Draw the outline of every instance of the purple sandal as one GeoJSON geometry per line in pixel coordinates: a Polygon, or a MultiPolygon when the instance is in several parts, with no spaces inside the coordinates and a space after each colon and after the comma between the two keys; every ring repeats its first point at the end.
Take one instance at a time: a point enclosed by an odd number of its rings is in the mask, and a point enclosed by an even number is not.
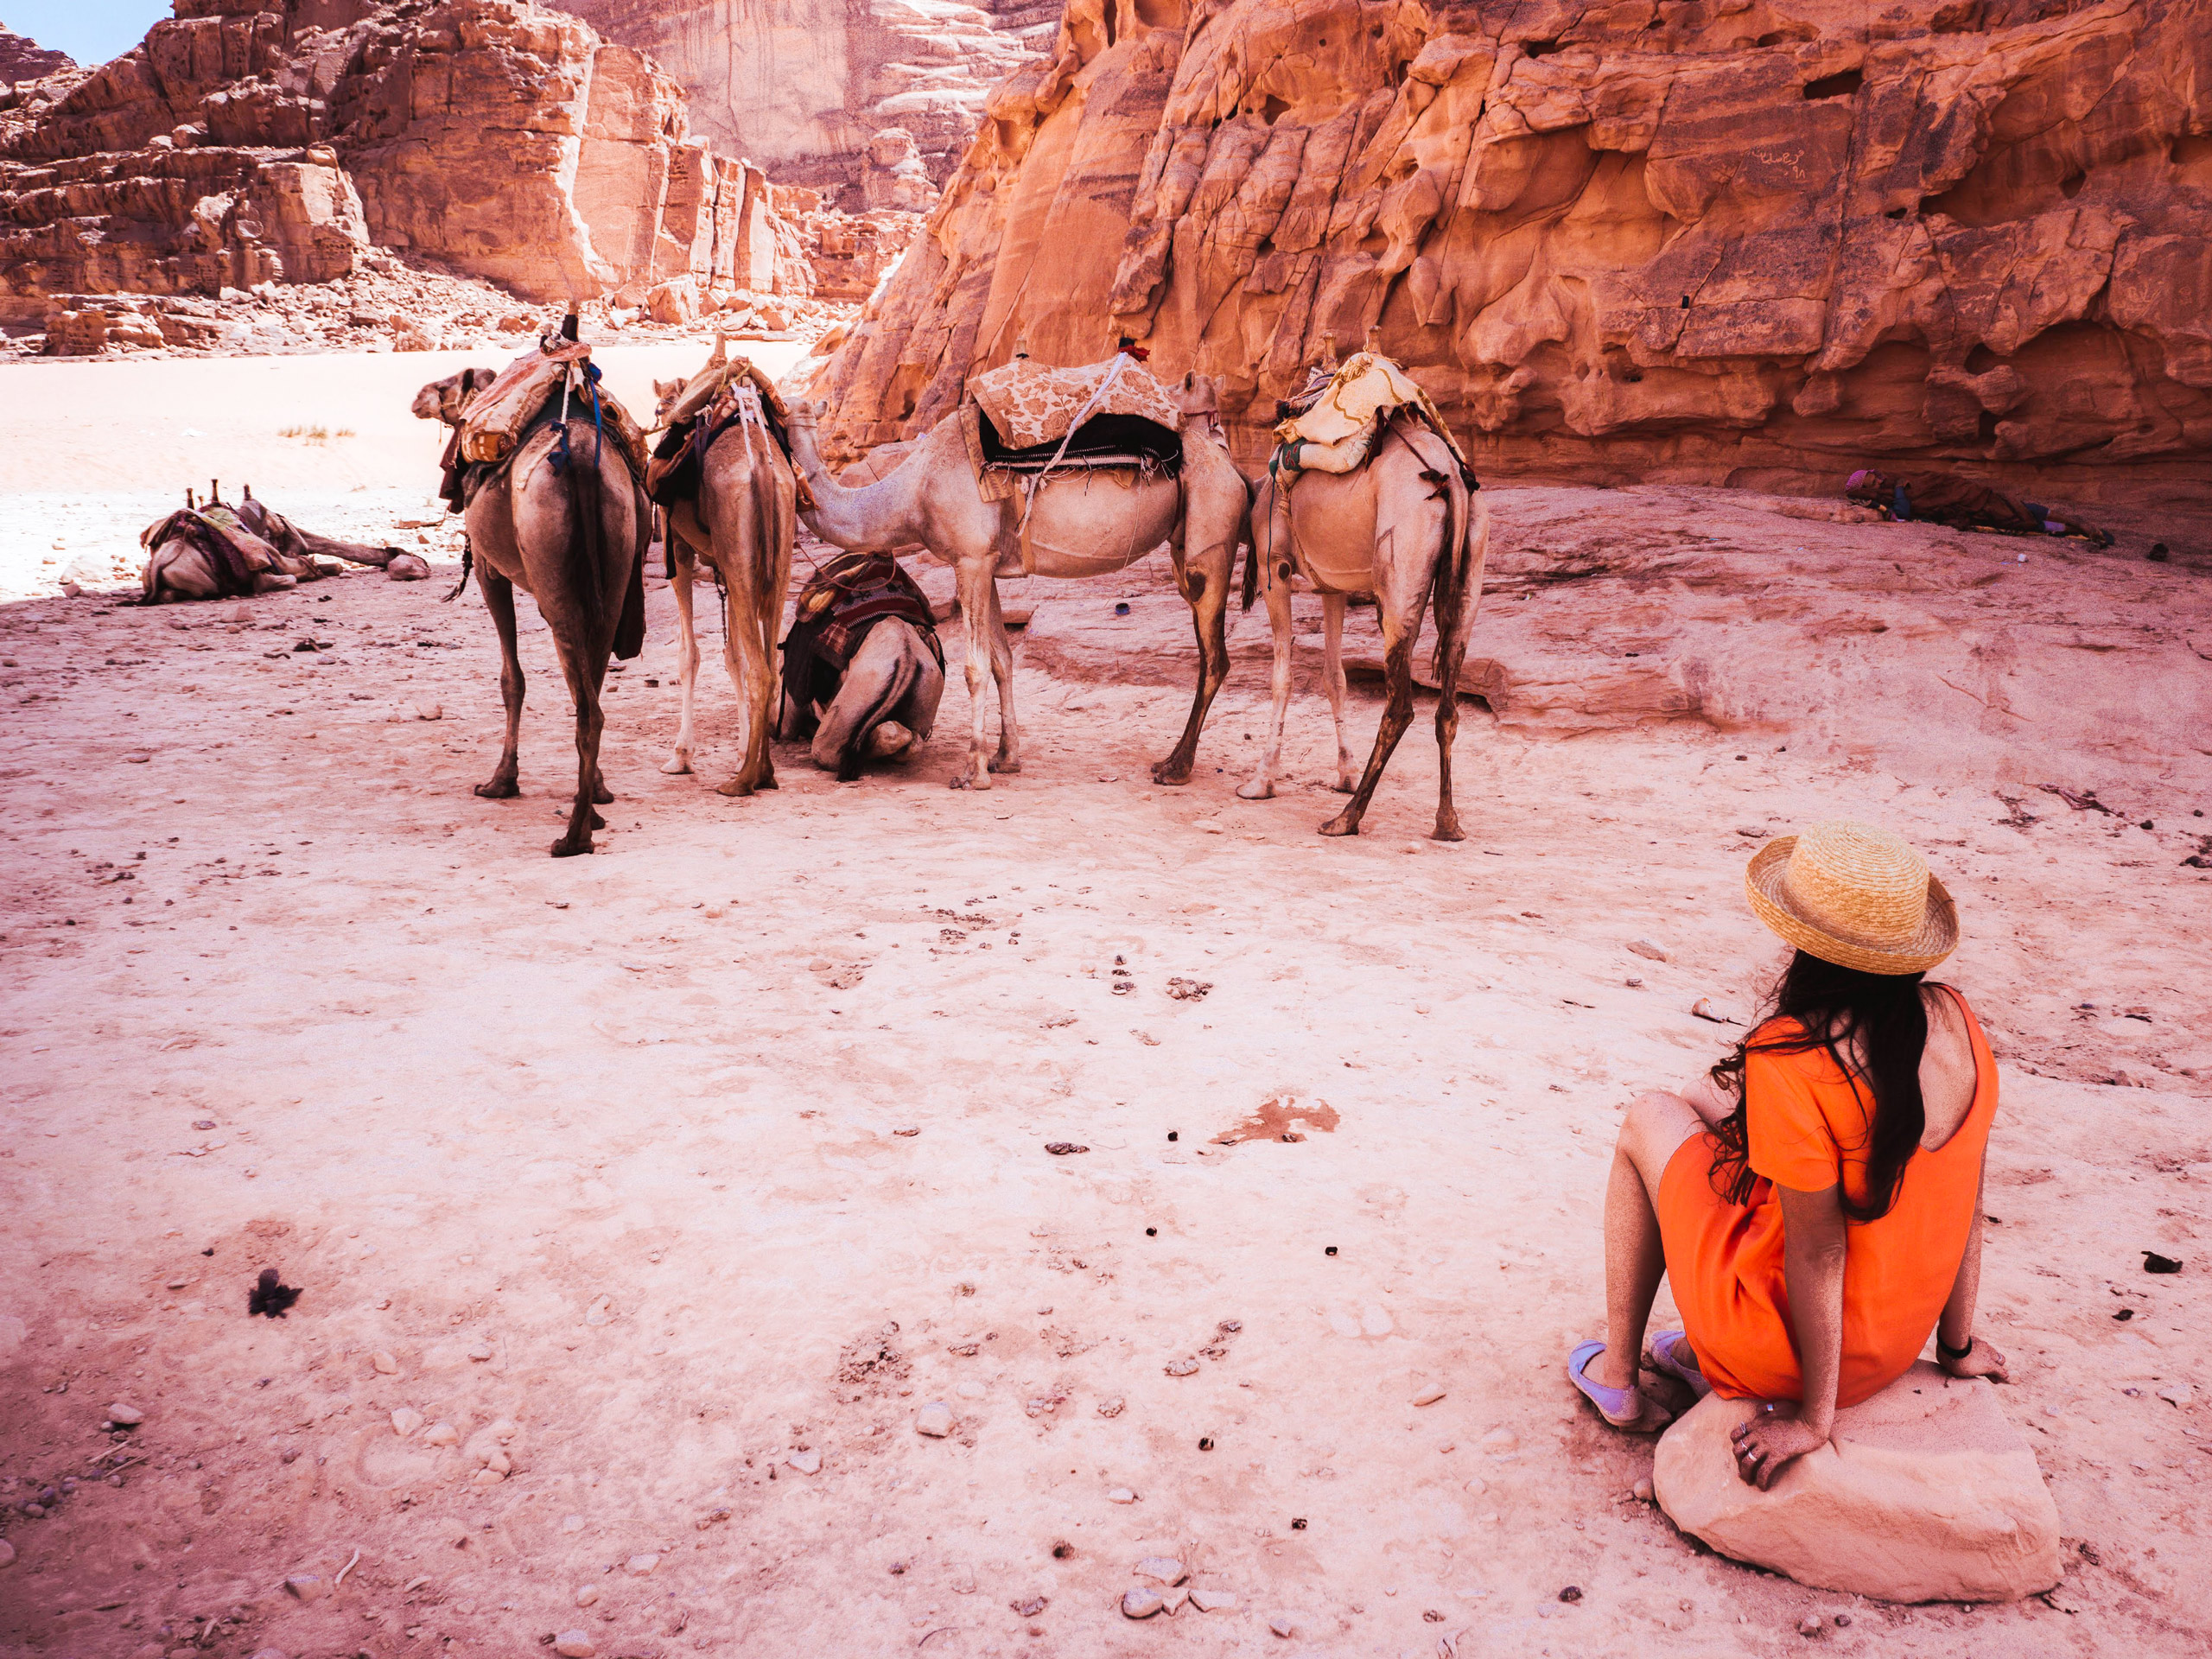
{"type": "Polygon", "coordinates": [[[1614,1389],[1598,1383],[1586,1375],[1590,1362],[1605,1351],[1605,1343],[1592,1340],[1580,1344],[1571,1353],[1567,1369],[1571,1382],[1588,1398],[1611,1426],[1636,1432],[1643,1414],[1643,1401],[1639,1388],[1614,1389]]]}
{"type": "Polygon", "coordinates": [[[1676,1331],[1657,1334],[1648,1340],[1643,1360],[1649,1369],[1676,1378],[1688,1386],[1700,1401],[1711,1391],[1712,1385],[1694,1362],[1685,1364],[1676,1358],[1676,1344],[1687,1341],[1687,1332],[1676,1331]]]}

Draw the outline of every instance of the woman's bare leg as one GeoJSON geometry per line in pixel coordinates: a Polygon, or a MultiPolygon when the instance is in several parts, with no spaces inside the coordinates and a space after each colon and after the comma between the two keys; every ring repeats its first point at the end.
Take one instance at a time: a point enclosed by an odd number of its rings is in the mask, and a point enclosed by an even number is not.
{"type": "Polygon", "coordinates": [[[1656,1192],[1668,1162],[1682,1141],[1707,1127],[1697,1103],[1681,1095],[1656,1091],[1632,1101],[1624,1117],[1609,1179],[1605,1227],[1608,1316],[1605,1349],[1590,1362],[1586,1373],[1592,1381],[1613,1389],[1636,1387],[1646,1325],[1666,1266],[1656,1209],[1656,1192]]]}

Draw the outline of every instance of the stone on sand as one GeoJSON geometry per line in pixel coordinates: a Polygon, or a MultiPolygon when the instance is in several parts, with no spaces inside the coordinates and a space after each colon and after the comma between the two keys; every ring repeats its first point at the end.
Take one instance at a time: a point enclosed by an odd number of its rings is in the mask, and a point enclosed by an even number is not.
{"type": "Polygon", "coordinates": [[[1737,1477],[1729,1432],[1754,1412],[1753,1404],[1708,1395],[1667,1431],[1657,1449],[1652,1479],[1658,1501],[1676,1525],[1725,1554],[1785,1574],[1814,1587],[1907,1602],[2008,1600],[2048,1590],[2060,1580],[2059,1517],[2031,1449],[2006,1421],[1988,1382],[1955,1380],[1922,1361],[1876,1397],[1839,1412],[1832,1444],[1793,1462],[1764,1494],[1737,1477]]]}
{"type": "Polygon", "coordinates": [[[917,1433],[934,1438],[944,1438],[951,1434],[953,1425],[953,1413],[947,1402],[931,1402],[916,1412],[914,1424],[917,1433]]]}
{"type": "Polygon", "coordinates": [[[16,1552],[13,1545],[3,1539],[0,1539],[0,1568],[3,1568],[12,1564],[16,1557],[16,1552]]]}
{"type": "Polygon", "coordinates": [[[388,1351],[379,1351],[373,1353],[371,1357],[373,1369],[378,1374],[392,1375],[397,1374],[397,1363],[396,1357],[388,1351]]]}
{"type": "Polygon", "coordinates": [[[110,1405],[106,1411],[106,1419],[120,1427],[130,1427],[137,1426],[144,1421],[144,1414],[138,1408],[126,1402],[118,1402],[110,1405]]]}
{"type": "Polygon", "coordinates": [[[1225,1611],[1235,1611],[1239,1604],[1236,1594],[1223,1591],[1195,1588],[1189,1592],[1192,1605],[1202,1612],[1225,1611]]]}
{"type": "Polygon", "coordinates": [[[1155,1556],[1142,1559],[1137,1562],[1134,1570],[1137,1576],[1153,1580],[1163,1585],[1173,1586],[1180,1583],[1188,1576],[1186,1569],[1181,1560],[1173,1558],[1155,1556]]]}
{"type": "Polygon", "coordinates": [[[596,1650],[587,1632],[581,1630],[573,1630],[559,1633],[553,1644],[555,1653],[563,1659],[594,1659],[596,1650]]]}
{"type": "Polygon", "coordinates": [[[644,1576],[652,1573],[658,1564],[661,1556],[657,1553],[642,1553],[631,1556],[626,1562],[627,1571],[632,1575],[644,1576]]]}
{"type": "Polygon", "coordinates": [[[1159,1590],[1148,1586],[1137,1586],[1127,1590],[1122,1601],[1122,1611],[1126,1618],[1141,1619],[1150,1618],[1164,1611],[1165,1600],[1159,1590]]]}
{"type": "Polygon", "coordinates": [[[449,1422],[442,1421],[433,1425],[423,1433],[424,1444],[441,1446],[456,1445],[460,1438],[457,1428],[449,1422]]]}
{"type": "Polygon", "coordinates": [[[1414,1397],[1413,1403],[1415,1407],[1425,1407],[1440,1401],[1446,1397],[1446,1391],[1441,1385],[1430,1385],[1419,1390],[1414,1397]]]}

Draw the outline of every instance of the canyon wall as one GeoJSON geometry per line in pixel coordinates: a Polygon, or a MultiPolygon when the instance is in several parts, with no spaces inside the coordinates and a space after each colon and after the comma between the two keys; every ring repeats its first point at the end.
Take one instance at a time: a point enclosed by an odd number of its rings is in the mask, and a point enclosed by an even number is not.
{"type": "Polygon", "coordinates": [[[991,90],[1011,69],[1051,46],[1059,14],[1057,0],[984,0],[972,6],[952,0],[559,0],[607,36],[650,51],[686,88],[696,126],[726,149],[769,167],[779,181],[821,188],[835,205],[858,213],[863,205],[840,194],[860,181],[861,152],[879,130],[898,127],[913,135],[938,179],[949,173],[969,138],[991,90]]]}
{"type": "Polygon", "coordinates": [[[1151,346],[1155,369],[1219,375],[1239,453],[1257,458],[1275,410],[1329,336],[1345,353],[1369,338],[1414,371],[1486,472],[1827,489],[1858,464],[1934,465],[2078,498],[2206,499],[2212,448],[2212,0],[1953,0],[1866,9],[1830,0],[1069,0],[1052,57],[1003,81],[925,230],[884,296],[831,365],[830,439],[848,453],[910,435],[954,408],[967,375],[1007,360],[1019,339],[1047,362],[1095,361],[1125,332],[1151,346]]]}
{"type": "Polygon", "coordinates": [[[154,25],[143,44],[101,67],[0,91],[0,299],[20,309],[53,294],[200,292],[340,276],[379,249],[418,255],[542,302],[582,301],[688,278],[696,288],[804,292],[808,274],[777,228],[763,174],[688,137],[681,88],[644,53],[602,40],[579,18],[515,0],[176,0],[175,19],[154,25]]]}
{"type": "Polygon", "coordinates": [[[0,23],[0,84],[37,79],[75,68],[73,61],[66,53],[48,48],[0,23]]]}

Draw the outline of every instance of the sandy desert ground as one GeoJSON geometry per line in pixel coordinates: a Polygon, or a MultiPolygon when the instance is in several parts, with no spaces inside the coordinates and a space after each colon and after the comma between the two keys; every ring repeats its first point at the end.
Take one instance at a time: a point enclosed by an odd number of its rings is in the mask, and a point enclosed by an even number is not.
{"type": "MultiPolygon", "coordinates": [[[[5,370],[0,861],[0,1654],[82,1656],[521,1655],[581,1629],[601,1656],[1700,1655],[2178,1656],[2210,1643],[2211,1041],[2206,1023],[2212,839],[2212,548],[2202,526],[2127,522],[2114,550],[1827,520],[1819,506],[1685,489],[1495,489],[1491,576],[1473,651],[1498,666],[1459,739],[1464,845],[1429,842],[1434,749],[1416,724],[1358,841],[1323,841],[1331,742],[1307,640],[1279,798],[1235,798],[1264,728],[1266,631],[1250,616],[1189,788],[1148,782],[1185,712],[1192,648],[1162,568],[1031,594],[1020,673],[1028,765],[985,795],[944,789],[968,709],[957,683],[927,753],[843,786],[784,749],[778,792],[726,800],[732,694],[709,660],[701,774],[660,773],[676,721],[671,594],[653,585],[651,643],[610,696],[607,830],[594,858],[547,859],[573,766],[549,642],[525,608],[524,797],[480,801],[499,731],[495,642],[477,600],[362,574],[245,603],[147,609],[51,596],[68,560],[89,580],[187,480],[218,473],[335,534],[425,518],[435,443],[403,402],[442,362],[386,357],[5,370]],[[1565,1383],[1567,1349],[1602,1325],[1599,1216],[1614,1121],[1629,1094],[1709,1065],[1755,1001],[1779,954],[1740,902],[1741,866],[1767,834],[1839,813],[1897,825],[1960,894],[1967,940],[1946,976],[1977,1001],[2003,1063],[1982,1327],[2014,1362],[2003,1406],[2036,1446],[2064,1520],[2067,1578],[2051,1596],[1997,1607],[1892,1606],[1812,1591],[1698,1551],[1632,1492],[1652,1449],[1605,1430],[1565,1383]],[[1129,1624],[1116,1609],[1138,1559],[1166,1554],[1235,1606],[1129,1624]],[[302,1293],[283,1320],[248,1319],[247,1291],[265,1266],[302,1293]],[[918,1408],[944,1401],[952,1433],[918,1435],[918,1408]],[[101,1432],[111,1402],[144,1413],[128,1434],[101,1432]]],[[[1362,753],[1380,704],[1364,681],[1353,699],[1362,753]]]]}

